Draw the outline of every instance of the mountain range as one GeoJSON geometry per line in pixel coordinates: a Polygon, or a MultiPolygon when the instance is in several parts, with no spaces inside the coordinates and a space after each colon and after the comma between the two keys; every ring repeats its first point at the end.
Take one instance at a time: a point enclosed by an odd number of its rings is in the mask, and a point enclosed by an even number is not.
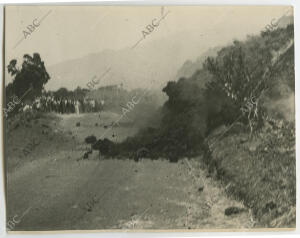
{"type": "MultiPolygon", "coordinates": [[[[46,90],[56,90],[61,87],[65,87],[72,90],[78,87],[87,88],[87,84],[96,76],[100,80],[99,87],[109,85],[122,84],[124,88],[130,89],[141,88],[148,88],[161,89],[169,80],[176,80],[182,77],[190,77],[196,70],[201,68],[204,61],[207,56],[215,56],[222,45],[213,47],[210,43],[217,35],[211,35],[203,37],[203,35],[195,33],[192,38],[188,33],[183,31],[181,34],[171,35],[159,40],[155,40],[148,42],[146,38],[134,50],[130,47],[118,50],[112,50],[108,49],[103,51],[87,55],[83,57],[66,61],[46,67],[51,78],[45,86],[46,90]],[[104,73],[109,70],[107,74],[104,73]]],[[[278,27],[284,27],[293,21],[293,16],[283,16],[278,21],[278,27]]],[[[229,42],[223,42],[223,46],[229,42]]]]}

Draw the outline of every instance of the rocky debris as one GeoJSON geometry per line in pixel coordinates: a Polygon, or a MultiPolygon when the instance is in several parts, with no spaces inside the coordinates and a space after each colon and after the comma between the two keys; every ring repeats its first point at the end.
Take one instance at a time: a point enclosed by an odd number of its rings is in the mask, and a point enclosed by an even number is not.
{"type": "Polygon", "coordinates": [[[90,144],[91,147],[90,150],[92,153],[93,147],[93,145],[97,142],[97,138],[93,135],[89,136],[88,135],[85,139],[85,143],[90,144]]]}
{"type": "Polygon", "coordinates": [[[225,215],[228,216],[241,213],[241,212],[245,212],[246,210],[245,208],[237,207],[236,207],[232,206],[234,207],[229,207],[225,209],[225,215]]]}
{"type": "Polygon", "coordinates": [[[198,189],[198,192],[202,192],[204,190],[204,186],[200,186],[198,189]]]}
{"type": "Polygon", "coordinates": [[[92,136],[87,136],[85,139],[85,143],[89,144],[93,144],[96,143],[97,139],[94,135],[90,135],[92,136]]]}
{"type": "Polygon", "coordinates": [[[91,198],[91,200],[87,202],[84,208],[86,211],[91,212],[96,204],[99,203],[99,200],[96,196],[95,194],[95,196],[91,198]]]}
{"type": "Polygon", "coordinates": [[[80,122],[77,122],[76,125],[76,127],[80,127],[80,122]]]}
{"type": "Polygon", "coordinates": [[[92,145],[92,149],[94,150],[98,150],[99,152],[100,153],[104,155],[108,155],[108,154],[113,152],[115,148],[115,144],[111,141],[108,139],[106,138],[102,140],[100,139],[94,143],[92,145]]]}

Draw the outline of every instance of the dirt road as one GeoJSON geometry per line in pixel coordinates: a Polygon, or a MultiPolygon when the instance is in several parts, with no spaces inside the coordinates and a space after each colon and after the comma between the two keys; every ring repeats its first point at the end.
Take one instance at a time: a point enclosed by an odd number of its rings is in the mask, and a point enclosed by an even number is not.
{"type": "MultiPolygon", "coordinates": [[[[251,228],[251,217],[247,211],[231,216],[225,216],[224,211],[227,207],[234,206],[243,207],[240,203],[226,197],[223,189],[202,170],[196,160],[182,160],[177,163],[171,163],[166,160],[152,160],[144,159],[137,163],[130,159],[123,160],[111,159],[99,160],[96,151],[86,160],[78,160],[84,153],[79,149],[84,147],[83,138],[93,132],[99,138],[104,131],[103,127],[95,127],[96,115],[83,116],[79,118],[65,117],[59,122],[58,129],[74,135],[74,141],[67,141],[65,146],[50,153],[39,152],[39,158],[23,164],[7,174],[8,182],[8,221],[15,221],[12,230],[70,230],[83,229],[87,230],[102,229],[195,229],[238,228],[251,228]],[[82,122],[80,127],[73,126],[78,119],[82,122]]],[[[123,137],[134,134],[134,129],[120,127],[106,134],[110,137],[112,132],[123,137]]]]}

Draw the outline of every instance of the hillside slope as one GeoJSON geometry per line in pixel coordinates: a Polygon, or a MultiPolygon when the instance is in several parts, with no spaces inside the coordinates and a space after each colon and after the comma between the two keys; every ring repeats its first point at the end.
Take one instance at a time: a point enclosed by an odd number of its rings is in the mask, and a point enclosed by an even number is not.
{"type": "Polygon", "coordinates": [[[149,149],[146,156],[152,158],[164,157],[173,162],[185,157],[192,158],[202,154],[200,162],[207,166],[211,174],[222,181],[226,187],[229,195],[243,201],[245,205],[252,209],[253,213],[258,221],[256,227],[295,227],[295,221],[296,180],[295,173],[295,129],[294,84],[295,80],[294,67],[294,26],[291,24],[286,27],[264,32],[256,36],[249,36],[246,41],[234,41],[232,45],[227,46],[218,51],[217,56],[207,58],[202,68],[198,70],[189,78],[182,77],[177,81],[168,82],[163,91],[167,94],[168,98],[161,110],[162,116],[161,122],[158,128],[149,127],[120,144],[107,153],[125,155],[142,147],[149,149]]]}

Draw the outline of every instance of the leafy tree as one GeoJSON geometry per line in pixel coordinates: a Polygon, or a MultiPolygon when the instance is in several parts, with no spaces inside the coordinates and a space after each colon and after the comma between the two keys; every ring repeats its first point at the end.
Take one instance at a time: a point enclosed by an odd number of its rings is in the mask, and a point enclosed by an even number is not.
{"type": "Polygon", "coordinates": [[[56,91],[54,92],[54,96],[57,98],[68,98],[72,92],[67,90],[67,89],[63,87],[61,88],[60,88],[56,91]]]}
{"type": "Polygon", "coordinates": [[[7,67],[8,71],[14,78],[12,84],[10,88],[14,95],[18,96],[20,99],[26,92],[26,98],[32,100],[37,96],[41,95],[44,85],[49,81],[50,77],[46,70],[44,63],[41,59],[40,55],[38,53],[34,53],[33,56],[26,54],[23,57],[23,61],[21,69],[17,69],[17,60],[14,59],[10,61],[9,65],[7,67]]]}
{"type": "Polygon", "coordinates": [[[83,100],[85,96],[86,96],[89,91],[89,90],[84,88],[78,87],[74,90],[74,96],[76,99],[83,100]]]}
{"type": "Polygon", "coordinates": [[[208,58],[204,64],[204,68],[208,70],[214,77],[213,84],[210,85],[219,88],[217,89],[222,91],[239,107],[241,107],[245,101],[253,95],[257,95],[263,85],[261,85],[264,78],[265,69],[271,62],[271,54],[263,48],[261,46],[254,38],[249,45],[237,41],[231,46],[221,50],[216,58],[208,58]]]}

